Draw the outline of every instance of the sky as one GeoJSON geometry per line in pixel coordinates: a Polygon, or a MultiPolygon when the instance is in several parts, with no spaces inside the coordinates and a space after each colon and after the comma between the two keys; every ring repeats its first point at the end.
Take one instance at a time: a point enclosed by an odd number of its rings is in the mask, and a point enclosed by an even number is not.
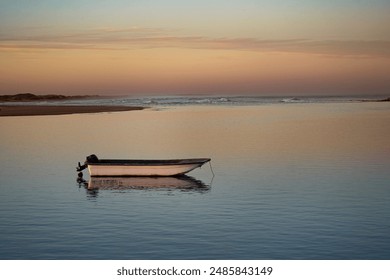
{"type": "Polygon", "coordinates": [[[214,94],[219,95],[371,95],[390,95],[390,0],[329,0],[325,1],[307,0],[198,0],[194,1],[176,0],[159,1],[155,0],[60,0],[0,0],[0,94],[14,94],[28,92],[40,94],[152,95],[214,94]]]}

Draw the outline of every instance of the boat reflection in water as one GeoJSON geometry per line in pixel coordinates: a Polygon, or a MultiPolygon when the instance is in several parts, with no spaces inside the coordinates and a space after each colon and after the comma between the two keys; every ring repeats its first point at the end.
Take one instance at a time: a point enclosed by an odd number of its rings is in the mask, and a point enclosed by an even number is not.
{"type": "Polygon", "coordinates": [[[91,177],[88,182],[85,180],[83,184],[90,195],[97,194],[99,190],[127,191],[130,190],[152,190],[169,191],[192,192],[198,192],[200,193],[209,191],[211,187],[201,181],[189,176],[172,177],[91,177]]]}

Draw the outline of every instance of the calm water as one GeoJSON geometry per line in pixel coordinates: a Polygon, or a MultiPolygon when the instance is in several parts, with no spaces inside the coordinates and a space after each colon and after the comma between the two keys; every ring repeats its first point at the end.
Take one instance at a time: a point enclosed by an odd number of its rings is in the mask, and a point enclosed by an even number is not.
{"type": "Polygon", "coordinates": [[[329,103],[323,104],[274,104],[251,106],[189,106],[131,112],[32,117],[0,117],[0,259],[390,259],[390,107],[388,103],[329,103]],[[172,182],[158,180],[93,182],[100,189],[90,190],[76,184],[75,165],[92,152],[103,158],[156,158],[211,157],[215,178],[207,166],[190,173],[191,177],[172,182]]]}

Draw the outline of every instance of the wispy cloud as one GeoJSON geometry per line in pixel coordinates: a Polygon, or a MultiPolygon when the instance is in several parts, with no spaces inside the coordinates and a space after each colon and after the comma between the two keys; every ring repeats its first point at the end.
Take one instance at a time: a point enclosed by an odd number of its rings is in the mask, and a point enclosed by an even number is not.
{"type": "Polygon", "coordinates": [[[376,40],[359,41],[355,40],[314,40],[302,39],[280,40],[263,40],[256,38],[215,38],[199,36],[171,36],[169,31],[157,28],[132,27],[125,29],[119,29],[105,28],[90,30],[83,32],[60,34],[49,34],[27,35],[18,36],[16,35],[0,35],[0,50],[14,50],[33,49],[37,50],[52,49],[84,49],[115,50],[145,48],[176,48],[199,49],[226,50],[240,50],[262,52],[286,52],[319,54],[324,55],[369,57],[390,57],[390,41],[376,40]]]}

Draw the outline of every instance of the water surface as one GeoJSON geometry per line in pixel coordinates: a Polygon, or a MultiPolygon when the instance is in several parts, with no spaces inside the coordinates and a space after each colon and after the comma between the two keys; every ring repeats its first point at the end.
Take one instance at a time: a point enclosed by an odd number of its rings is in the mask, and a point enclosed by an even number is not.
{"type": "Polygon", "coordinates": [[[390,108],[388,103],[319,103],[279,104],[274,103],[252,106],[183,106],[114,113],[0,118],[0,259],[390,259],[390,171],[390,108]],[[95,189],[88,189],[76,183],[75,165],[92,152],[103,158],[156,158],[211,157],[215,178],[207,165],[189,174],[192,178],[181,182],[112,182],[95,189]]]}

